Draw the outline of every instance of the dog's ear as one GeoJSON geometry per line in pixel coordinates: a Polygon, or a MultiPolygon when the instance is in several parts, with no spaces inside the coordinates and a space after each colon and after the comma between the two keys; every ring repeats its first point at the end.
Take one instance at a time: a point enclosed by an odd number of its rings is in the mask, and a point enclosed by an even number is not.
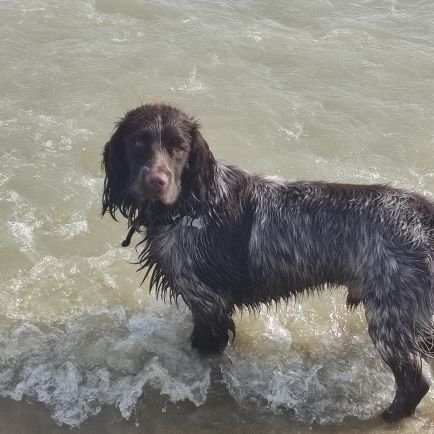
{"type": "Polygon", "coordinates": [[[102,215],[108,212],[115,221],[116,219],[115,213],[118,209],[123,216],[128,218],[132,202],[127,194],[129,174],[124,154],[124,145],[122,139],[122,125],[118,124],[110,140],[106,143],[104,148],[101,166],[105,173],[104,186],[102,202],[102,215]]]}
{"type": "Polygon", "coordinates": [[[208,145],[199,130],[199,124],[196,122],[192,122],[190,131],[191,139],[191,146],[188,164],[187,179],[188,187],[195,197],[198,200],[202,203],[206,201],[213,186],[215,167],[215,160],[213,155],[210,150],[208,145]]]}

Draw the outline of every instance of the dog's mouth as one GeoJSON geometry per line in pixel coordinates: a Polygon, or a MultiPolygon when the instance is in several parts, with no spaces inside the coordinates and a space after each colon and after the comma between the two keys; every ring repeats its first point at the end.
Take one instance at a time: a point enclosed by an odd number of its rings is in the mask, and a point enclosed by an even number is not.
{"type": "Polygon", "coordinates": [[[179,194],[178,190],[174,184],[169,188],[168,188],[161,192],[156,193],[154,196],[154,200],[159,201],[164,205],[168,206],[173,204],[177,201],[179,194]]]}
{"type": "Polygon", "coordinates": [[[173,205],[177,200],[179,196],[180,188],[173,182],[171,182],[165,186],[157,187],[158,188],[144,184],[140,185],[136,183],[133,187],[131,191],[134,198],[139,203],[147,201],[156,202],[161,202],[163,205],[168,206],[173,205]]]}

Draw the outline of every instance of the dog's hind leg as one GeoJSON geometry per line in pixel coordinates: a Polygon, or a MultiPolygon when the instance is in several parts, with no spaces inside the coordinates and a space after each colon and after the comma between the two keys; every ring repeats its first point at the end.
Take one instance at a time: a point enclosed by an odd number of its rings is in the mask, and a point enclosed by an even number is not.
{"type": "Polygon", "coordinates": [[[395,377],[396,391],[392,404],[383,412],[382,416],[386,421],[391,422],[413,415],[417,406],[429,389],[429,383],[422,373],[421,356],[414,348],[414,322],[411,309],[405,309],[409,306],[397,305],[391,296],[386,299],[365,300],[366,317],[368,322],[368,329],[375,346],[386,363],[391,369],[395,377]]]}
{"type": "Polygon", "coordinates": [[[395,359],[385,361],[391,368],[394,374],[396,383],[396,393],[393,402],[382,414],[384,420],[391,422],[396,421],[404,417],[410,416],[414,414],[416,407],[429,390],[429,383],[422,373],[420,357],[416,356],[412,358],[408,357],[406,362],[399,361],[395,359]]]}

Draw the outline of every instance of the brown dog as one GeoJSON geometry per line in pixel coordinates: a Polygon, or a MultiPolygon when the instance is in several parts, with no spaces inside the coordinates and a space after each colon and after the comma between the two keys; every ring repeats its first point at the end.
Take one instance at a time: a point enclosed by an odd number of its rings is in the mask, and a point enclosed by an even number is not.
{"type": "Polygon", "coordinates": [[[192,346],[204,352],[222,352],[228,341],[228,331],[236,332],[231,316],[236,307],[253,307],[287,298],[305,291],[312,291],[335,285],[345,285],[348,289],[347,303],[351,308],[363,303],[371,338],[382,357],[394,373],[397,387],[395,399],[383,415],[388,422],[411,415],[430,387],[421,370],[421,356],[433,356],[434,244],[434,204],[419,195],[380,185],[349,185],[314,182],[294,182],[254,175],[215,159],[199,131],[198,122],[176,108],[162,103],[141,106],[129,112],[120,122],[104,150],[103,163],[106,174],[103,198],[103,214],[107,212],[114,218],[117,211],[127,218],[130,229],[125,245],[129,243],[134,232],[145,232],[139,257],[141,266],[151,273],[151,286],[174,299],[181,297],[192,311],[194,322],[192,346]]]}

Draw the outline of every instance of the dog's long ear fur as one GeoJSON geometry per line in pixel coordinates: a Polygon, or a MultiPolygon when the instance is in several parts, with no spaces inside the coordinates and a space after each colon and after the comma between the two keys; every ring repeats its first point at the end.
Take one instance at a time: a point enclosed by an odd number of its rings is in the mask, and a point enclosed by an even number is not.
{"type": "Polygon", "coordinates": [[[185,182],[189,191],[192,193],[196,200],[200,201],[203,205],[207,201],[212,190],[213,190],[215,173],[215,159],[209,148],[209,147],[199,130],[199,124],[194,121],[191,124],[190,136],[191,134],[191,147],[188,168],[185,175],[185,182]]]}
{"type": "Polygon", "coordinates": [[[106,144],[104,148],[102,162],[102,168],[105,172],[105,176],[102,203],[102,215],[108,212],[115,221],[117,209],[122,215],[130,220],[132,215],[136,213],[136,206],[128,193],[128,189],[129,175],[127,165],[124,156],[124,145],[122,141],[122,125],[119,123],[111,138],[106,144]]]}

